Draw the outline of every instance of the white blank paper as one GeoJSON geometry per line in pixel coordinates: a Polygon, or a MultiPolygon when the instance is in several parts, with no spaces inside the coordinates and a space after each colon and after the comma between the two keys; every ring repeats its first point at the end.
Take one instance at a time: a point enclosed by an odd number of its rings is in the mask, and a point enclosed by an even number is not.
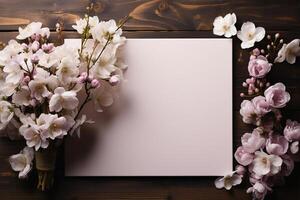
{"type": "MultiPolygon", "coordinates": [[[[220,176],[232,171],[232,45],[232,39],[128,39],[125,47],[125,62],[130,66],[125,75],[127,82],[123,83],[122,95],[113,107],[100,114],[96,114],[91,105],[86,110],[96,123],[85,125],[81,131],[81,138],[72,137],[67,140],[65,148],[65,176],[220,176]]],[[[66,40],[69,45],[80,45],[80,40],[76,39],[66,40]]]]}

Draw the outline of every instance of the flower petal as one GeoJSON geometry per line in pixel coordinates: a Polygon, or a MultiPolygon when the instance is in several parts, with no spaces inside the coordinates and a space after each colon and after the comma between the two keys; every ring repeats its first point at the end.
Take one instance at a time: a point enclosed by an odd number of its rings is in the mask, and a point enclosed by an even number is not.
{"type": "Polygon", "coordinates": [[[243,33],[254,34],[256,30],[255,25],[254,23],[250,22],[247,22],[243,23],[243,24],[241,28],[241,32],[243,33]]]}
{"type": "Polygon", "coordinates": [[[218,27],[219,27],[223,26],[224,22],[224,18],[221,16],[217,16],[219,17],[216,17],[213,23],[213,26],[218,27]]]}
{"type": "Polygon", "coordinates": [[[265,36],[265,29],[262,27],[257,27],[255,31],[255,34],[256,42],[260,42],[265,36]]]}
{"type": "Polygon", "coordinates": [[[224,186],[224,177],[219,177],[221,178],[216,179],[214,183],[215,183],[215,187],[219,189],[223,188],[224,186]]]}
{"type": "Polygon", "coordinates": [[[241,43],[241,48],[244,49],[250,48],[254,46],[255,41],[253,40],[249,40],[251,41],[246,41],[241,43]]]}
{"type": "Polygon", "coordinates": [[[28,173],[29,173],[31,169],[31,165],[27,164],[29,165],[25,165],[27,166],[21,171],[19,173],[18,177],[21,179],[26,178],[28,173]]]}
{"type": "Polygon", "coordinates": [[[9,161],[11,166],[14,171],[20,171],[24,169],[26,165],[26,157],[22,154],[17,154],[10,156],[9,161]]]}

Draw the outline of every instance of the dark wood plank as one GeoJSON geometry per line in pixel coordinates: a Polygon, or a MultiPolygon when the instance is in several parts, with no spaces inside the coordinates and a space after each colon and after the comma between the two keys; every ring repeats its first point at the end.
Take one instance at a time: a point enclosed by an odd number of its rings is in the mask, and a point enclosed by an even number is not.
{"type": "Polygon", "coordinates": [[[240,26],[242,22],[250,20],[255,22],[259,25],[265,27],[269,30],[273,29],[288,30],[300,30],[300,14],[299,16],[300,3],[298,0],[280,1],[242,0],[238,1],[234,0],[126,0],[62,0],[9,0],[0,0],[0,30],[17,30],[18,26],[27,24],[31,21],[39,20],[46,25],[53,29],[58,20],[63,22],[65,26],[65,30],[72,30],[71,26],[75,21],[85,13],[85,8],[90,2],[94,2],[95,6],[94,11],[96,15],[105,20],[113,18],[118,20],[129,14],[134,18],[125,26],[125,30],[211,30],[213,21],[216,16],[225,14],[229,12],[235,12],[238,17],[238,23],[240,26]]]}

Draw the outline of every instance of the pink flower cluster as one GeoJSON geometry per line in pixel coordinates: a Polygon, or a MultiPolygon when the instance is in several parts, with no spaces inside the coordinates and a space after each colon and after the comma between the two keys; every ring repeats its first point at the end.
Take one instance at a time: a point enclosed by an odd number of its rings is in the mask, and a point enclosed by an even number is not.
{"type": "MultiPolygon", "coordinates": [[[[247,88],[248,95],[255,95],[261,93],[261,91],[265,89],[263,88],[269,87],[269,82],[268,84],[265,80],[265,76],[270,72],[272,65],[264,55],[262,55],[260,50],[256,48],[252,51],[252,55],[250,56],[250,60],[248,64],[248,71],[251,78],[246,79],[246,80],[243,84],[242,83],[243,87],[247,88]]],[[[241,93],[241,98],[247,96],[243,93],[241,93]]]]}
{"type": "MultiPolygon", "coordinates": [[[[257,95],[251,100],[244,100],[241,104],[240,114],[244,123],[257,126],[251,133],[245,133],[241,138],[241,145],[237,149],[234,156],[239,165],[236,168],[235,173],[243,177],[248,174],[249,180],[252,186],[248,188],[247,193],[251,193],[254,199],[263,199],[268,192],[272,190],[272,187],[282,182],[283,178],[290,175],[294,167],[294,162],[300,160],[299,146],[300,136],[300,124],[295,121],[287,120],[285,127],[281,129],[281,113],[279,109],[283,108],[290,100],[290,95],[286,90],[284,83],[277,83],[273,85],[265,88],[262,95],[257,95]]],[[[259,50],[254,50],[253,54],[250,58],[248,69],[253,83],[247,84],[248,88],[254,87],[254,82],[261,81],[270,70],[271,66],[266,58],[259,55],[259,50]]]]}

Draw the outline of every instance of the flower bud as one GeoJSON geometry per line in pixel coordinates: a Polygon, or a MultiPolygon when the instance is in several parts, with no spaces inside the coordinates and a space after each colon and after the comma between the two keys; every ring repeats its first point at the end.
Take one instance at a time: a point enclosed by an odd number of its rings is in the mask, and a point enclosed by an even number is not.
{"type": "Polygon", "coordinates": [[[30,60],[31,58],[31,62],[37,64],[39,62],[39,58],[36,54],[32,54],[34,55],[31,55],[30,60]]]}
{"type": "Polygon", "coordinates": [[[260,50],[257,48],[256,47],[253,51],[253,55],[257,56],[260,55],[260,50]]]}
{"type": "Polygon", "coordinates": [[[249,88],[248,93],[249,95],[253,95],[254,91],[250,89],[249,88]]]}
{"type": "Polygon", "coordinates": [[[25,49],[25,51],[28,50],[28,45],[26,43],[22,43],[21,45],[24,51],[25,49]]]}
{"type": "Polygon", "coordinates": [[[118,84],[120,80],[120,79],[119,75],[115,75],[111,77],[109,81],[112,86],[114,86],[118,84]]]}
{"type": "Polygon", "coordinates": [[[236,165],[236,170],[237,174],[242,175],[244,175],[246,171],[246,170],[242,165],[238,165],[237,167],[236,165]]]}
{"type": "Polygon", "coordinates": [[[34,41],[31,45],[31,50],[35,52],[39,49],[40,45],[38,41],[34,41]]]}
{"type": "Polygon", "coordinates": [[[93,79],[91,82],[91,86],[94,88],[98,88],[100,86],[100,82],[96,79],[93,79]]]}
{"type": "Polygon", "coordinates": [[[247,84],[250,84],[251,83],[251,79],[249,78],[247,78],[246,81],[247,84]]]}
{"type": "Polygon", "coordinates": [[[44,44],[42,45],[42,49],[44,52],[48,52],[49,53],[53,51],[54,47],[53,43],[48,43],[50,44],[44,44]]]}
{"type": "Polygon", "coordinates": [[[79,76],[77,80],[78,83],[85,83],[86,80],[87,79],[82,76],[79,76]]]}

